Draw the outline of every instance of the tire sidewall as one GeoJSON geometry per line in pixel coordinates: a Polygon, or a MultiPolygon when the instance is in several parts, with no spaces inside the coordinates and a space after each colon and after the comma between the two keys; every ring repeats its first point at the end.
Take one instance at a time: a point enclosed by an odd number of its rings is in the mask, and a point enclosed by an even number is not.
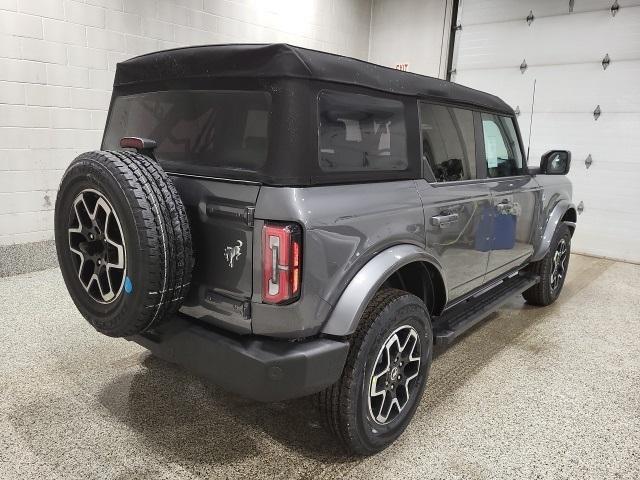
{"type": "Polygon", "coordinates": [[[137,233],[138,227],[130,199],[131,193],[122,188],[116,179],[117,172],[112,172],[107,164],[98,161],[88,156],[81,156],[70,167],[65,174],[60,187],[56,203],[55,225],[57,254],[63,278],[74,302],[81,313],[96,329],[108,335],[119,328],[124,319],[137,314],[139,310],[144,307],[148,285],[143,272],[147,271],[147,256],[143,254],[146,250],[146,246],[140,244],[140,239],[137,233]],[[86,189],[93,189],[102,194],[109,202],[117,214],[125,242],[126,275],[130,280],[133,287],[130,294],[123,288],[115,300],[107,304],[98,303],[86,292],[77,275],[68,242],[69,216],[73,208],[73,203],[78,194],[86,189]]]}
{"type": "Polygon", "coordinates": [[[356,361],[354,370],[356,374],[354,380],[358,386],[354,400],[353,424],[357,430],[357,435],[372,452],[381,450],[394,441],[404,430],[415,413],[426,385],[431,364],[433,345],[433,337],[429,316],[425,306],[418,298],[410,294],[406,294],[392,301],[382,310],[374,321],[360,349],[360,353],[356,361]],[[370,379],[380,350],[392,332],[405,325],[413,327],[418,333],[421,344],[421,362],[418,376],[415,380],[420,383],[414,385],[410,403],[399,415],[388,424],[382,425],[374,421],[369,412],[368,400],[370,379]]]}
{"type": "Polygon", "coordinates": [[[546,259],[547,265],[545,265],[545,274],[546,276],[545,283],[548,295],[551,303],[555,301],[559,296],[563,288],[568,272],[571,249],[571,233],[568,227],[564,224],[560,224],[554,235],[548,255],[546,259]],[[559,287],[554,290],[551,286],[551,276],[553,272],[553,259],[560,243],[564,238],[567,248],[567,266],[559,287]]]}

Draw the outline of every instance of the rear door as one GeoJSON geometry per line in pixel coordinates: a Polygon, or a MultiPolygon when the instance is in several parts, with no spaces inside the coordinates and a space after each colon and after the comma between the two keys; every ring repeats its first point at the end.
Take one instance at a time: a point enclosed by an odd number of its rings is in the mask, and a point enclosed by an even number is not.
{"type": "Polygon", "coordinates": [[[420,116],[424,178],[418,181],[418,190],[423,203],[425,218],[427,247],[435,251],[444,268],[450,301],[480,286],[484,278],[489,257],[489,237],[491,229],[491,199],[489,189],[485,182],[478,178],[476,166],[476,128],[472,111],[450,106],[420,103],[420,116]]]}
{"type": "Polygon", "coordinates": [[[534,178],[527,172],[523,153],[517,132],[515,120],[511,117],[487,113],[477,113],[481,120],[482,132],[483,162],[479,168],[486,171],[486,183],[491,192],[492,204],[491,213],[493,217],[491,239],[491,251],[485,280],[488,281],[523,264],[533,253],[534,248],[533,241],[540,202],[541,188],[534,178]]]}

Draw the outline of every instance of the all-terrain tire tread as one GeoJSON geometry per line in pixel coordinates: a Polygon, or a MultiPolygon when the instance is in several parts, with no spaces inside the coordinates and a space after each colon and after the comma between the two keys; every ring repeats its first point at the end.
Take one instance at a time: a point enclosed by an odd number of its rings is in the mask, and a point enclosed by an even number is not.
{"type": "MultiPolygon", "coordinates": [[[[354,451],[355,440],[348,426],[347,412],[350,411],[350,389],[359,387],[353,380],[355,362],[360,352],[360,347],[366,340],[367,335],[375,334],[370,327],[384,309],[388,307],[394,300],[408,294],[404,291],[390,288],[385,288],[377,292],[367,306],[355,331],[350,338],[351,347],[344,367],[343,374],[339,381],[316,395],[316,404],[325,423],[331,431],[347,449],[354,451]]],[[[368,451],[356,451],[356,453],[367,454],[368,451]]]]}
{"type": "Polygon", "coordinates": [[[557,245],[561,238],[567,236],[571,238],[570,230],[566,224],[560,223],[557,228],[551,241],[549,250],[543,259],[532,263],[527,268],[528,271],[540,277],[540,281],[536,284],[525,291],[522,294],[527,303],[536,306],[547,306],[554,302],[556,298],[553,297],[550,284],[551,271],[553,267],[552,260],[557,245]]]}

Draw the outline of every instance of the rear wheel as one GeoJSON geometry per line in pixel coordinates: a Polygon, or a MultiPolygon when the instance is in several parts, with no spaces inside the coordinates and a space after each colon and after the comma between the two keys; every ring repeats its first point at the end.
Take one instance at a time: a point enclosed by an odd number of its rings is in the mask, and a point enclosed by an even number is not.
{"type": "Polygon", "coordinates": [[[415,296],[403,291],[385,288],[376,294],[365,311],[360,324],[352,339],[352,344],[342,377],[336,384],[318,394],[317,403],[329,427],[348,449],[357,454],[368,455],[384,449],[400,436],[411,420],[422,396],[431,363],[433,339],[429,315],[423,302],[415,296]]]}
{"type": "Polygon", "coordinates": [[[82,154],[72,162],[63,177],[57,197],[55,212],[55,230],[57,254],[62,274],[68,290],[79,311],[97,330],[107,335],[119,337],[133,335],[152,328],[175,313],[189,287],[192,265],[191,235],[184,206],[171,181],[157,162],[143,155],[125,151],[113,152],[103,151],[82,154]]]}
{"type": "Polygon", "coordinates": [[[523,296],[529,304],[540,306],[546,306],[552,304],[558,297],[563,287],[566,277],[568,269],[570,256],[571,234],[569,228],[566,224],[560,223],[557,228],[552,239],[549,251],[543,259],[530,265],[528,270],[540,276],[540,282],[524,292],[523,296]]]}

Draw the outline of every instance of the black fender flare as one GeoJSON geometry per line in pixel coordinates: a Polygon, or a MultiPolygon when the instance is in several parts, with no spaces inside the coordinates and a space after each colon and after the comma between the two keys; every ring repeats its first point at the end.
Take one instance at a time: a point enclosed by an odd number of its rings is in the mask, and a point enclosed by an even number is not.
{"type": "Polygon", "coordinates": [[[425,250],[417,246],[408,244],[401,244],[386,249],[379,253],[360,269],[347,286],[333,309],[322,329],[321,333],[336,336],[344,336],[349,335],[355,331],[358,324],[366,307],[375,294],[389,276],[398,269],[412,262],[421,261],[430,263],[437,269],[446,287],[446,279],[443,268],[436,258],[425,250]]]}
{"type": "MultiPolygon", "coordinates": [[[[551,241],[558,225],[561,221],[567,211],[571,208],[575,210],[575,205],[568,200],[560,200],[553,208],[547,219],[546,223],[541,228],[541,235],[534,250],[534,253],[531,259],[532,262],[541,260],[547,253],[549,249],[551,241]]],[[[571,225],[575,229],[575,222],[564,222],[571,225]]]]}

